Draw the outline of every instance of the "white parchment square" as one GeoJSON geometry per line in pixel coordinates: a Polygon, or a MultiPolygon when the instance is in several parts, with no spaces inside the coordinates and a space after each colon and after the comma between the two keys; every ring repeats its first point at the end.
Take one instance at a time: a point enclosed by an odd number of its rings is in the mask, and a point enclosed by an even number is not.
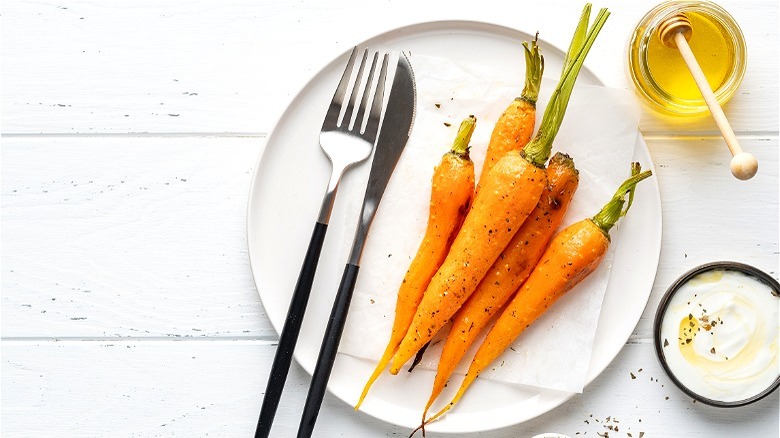
{"type": "MultiPolygon", "coordinates": [[[[411,137],[391,179],[371,228],[361,260],[361,268],[339,352],[378,361],[388,341],[394,316],[395,301],[399,285],[421,241],[427,222],[431,179],[434,167],[451,146],[460,122],[471,113],[479,120],[470,145],[478,176],[493,125],[510,101],[521,93],[522,85],[514,75],[491,68],[452,62],[444,59],[415,56],[410,59],[415,73],[418,94],[417,113],[411,137]]],[[[482,374],[482,378],[572,392],[581,392],[584,386],[602,301],[609,278],[615,244],[595,272],[563,297],[515,341],[509,350],[496,360],[493,369],[482,374]]],[[[567,112],[554,144],[553,154],[559,150],[572,156],[580,173],[580,183],[562,226],[593,216],[608,201],[622,181],[629,176],[640,111],[628,91],[600,86],[577,84],[571,98],[567,112]]],[[[557,79],[544,79],[537,108],[537,127],[557,79]]],[[[419,367],[435,369],[441,346],[432,344],[419,367]]],[[[479,340],[456,370],[464,374],[479,340]]],[[[619,232],[615,229],[612,236],[615,243],[619,241],[619,232]]]]}

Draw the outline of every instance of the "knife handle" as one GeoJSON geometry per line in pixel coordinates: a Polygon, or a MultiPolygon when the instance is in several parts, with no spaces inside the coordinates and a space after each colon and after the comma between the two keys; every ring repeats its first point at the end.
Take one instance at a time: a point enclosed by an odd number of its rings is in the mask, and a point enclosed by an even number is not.
{"type": "Polygon", "coordinates": [[[326,390],[328,381],[333,367],[339,343],[341,338],[359,270],[359,266],[350,263],[346,265],[340,285],[334,302],[313,375],[311,385],[308,392],[297,435],[298,438],[307,438],[311,436],[326,390]]]}
{"type": "Polygon", "coordinates": [[[321,222],[316,222],[314,229],[294,291],[284,325],[282,330],[270,373],[256,430],[255,438],[268,438],[273,421],[285,383],[309,298],[316,270],[328,225],[321,222]]]}

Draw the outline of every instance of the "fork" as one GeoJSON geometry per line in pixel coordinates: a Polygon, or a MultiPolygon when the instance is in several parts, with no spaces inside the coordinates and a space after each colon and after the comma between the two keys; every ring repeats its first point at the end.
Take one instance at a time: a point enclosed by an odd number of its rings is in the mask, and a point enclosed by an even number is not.
{"type": "Polygon", "coordinates": [[[319,144],[331,163],[332,169],[328,185],[295,288],[281,334],[269,377],[255,436],[264,438],[268,437],[287,376],[311,290],[314,277],[340,180],[345,170],[369,157],[373,150],[379,126],[383,103],[384,87],[387,72],[388,54],[384,56],[370,107],[368,109],[379,53],[374,53],[367,80],[364,86],[362,80],[368,57],[368,49],[364,50],[356,78],[351,82],[352,72],[358,51],[356,46],[352,51],[346,67],[327,111],[321,130],[319,144]],[[345,106],[345,99],[350,83],[352,92],[345,106]],[[357,98],[362,95],[356,115],[354,114],[357,98]]]}

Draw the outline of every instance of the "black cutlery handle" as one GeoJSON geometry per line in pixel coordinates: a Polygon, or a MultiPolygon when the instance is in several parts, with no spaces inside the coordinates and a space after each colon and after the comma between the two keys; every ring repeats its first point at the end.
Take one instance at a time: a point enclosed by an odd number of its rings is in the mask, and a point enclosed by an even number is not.
{"type": "Polygon", "coordinates": [[[317,221],[314,229],[296,285],[290,304],[286,319],[282,330],[270,373],[256,430],[255,438],[268,438],[273,421],[289,370],[304,315],[309,298],[317,266],[328,225],[317,221]]]}
{"type": "Polygon", "coordinates": [[[359,265],[347,264],[335,299],[312,378],[311,385],[308,392],[297,435],[298,438],[307,438],[311,436],[326,390],[328,381],[332,370],[345,323],[359,269],[359,265]]]}

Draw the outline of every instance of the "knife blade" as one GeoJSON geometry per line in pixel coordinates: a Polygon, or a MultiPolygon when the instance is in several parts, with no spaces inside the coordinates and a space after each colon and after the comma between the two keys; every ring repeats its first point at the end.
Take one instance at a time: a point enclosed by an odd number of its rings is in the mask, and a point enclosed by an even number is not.
{"type": "Polygon", "coordinates": [[[405,54],[400,53],[392,86],[377,142],[359,219],[350,255],[339,286],[320,350],[298,430],[297,438],[307,438],[311,436],[334,363],[338,347],[344,327],[359,269],[359,264],[369,229],[390,178],[410,136],[416,109],[416,90],[414,77],[410,63],[405,54]]]}

